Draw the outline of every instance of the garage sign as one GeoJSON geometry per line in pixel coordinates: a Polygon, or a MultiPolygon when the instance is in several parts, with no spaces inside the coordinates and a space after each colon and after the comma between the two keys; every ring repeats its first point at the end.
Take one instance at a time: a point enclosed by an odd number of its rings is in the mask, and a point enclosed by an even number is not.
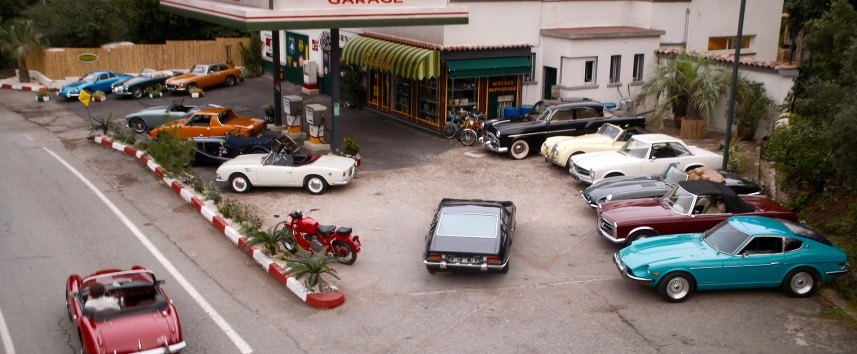
{"type": "Polygon", "coordinates": [[[78,60],[83,63],[92,63],[97,61],[98,60],[98,56],[96,54],[92,53],[85,53],[78,55],[78,60]]]}

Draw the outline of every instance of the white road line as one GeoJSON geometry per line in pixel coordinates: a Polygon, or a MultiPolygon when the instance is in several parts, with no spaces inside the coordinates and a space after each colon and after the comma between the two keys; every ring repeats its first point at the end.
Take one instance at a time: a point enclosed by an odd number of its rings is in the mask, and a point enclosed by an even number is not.
{"type": "Polygon", "coordinates": [[[28,140],[33,141],[35,140],[30,136],[26,134],[24,134],[24,135],[28,140]]]}
{"type": "Polygon", "coordinates": [[[226,321],[203,297],[177,269],[151,242],[112,202],[77,170],[47,147],[42,148],[55,158],[75,175],[107,205],[114,213],[161,264],[176,280],[184,289],[212,319],[230,339],[239,350],[243,354],[253,353],[253,349],[242,338],[226,321]]]}
{"type": "Polygon", "coordinates": [[[16,354],[11,338],[9,331],[2,313],[0,310],[0,341],[2,341],[4,350],[6,354],[16,354]]]}

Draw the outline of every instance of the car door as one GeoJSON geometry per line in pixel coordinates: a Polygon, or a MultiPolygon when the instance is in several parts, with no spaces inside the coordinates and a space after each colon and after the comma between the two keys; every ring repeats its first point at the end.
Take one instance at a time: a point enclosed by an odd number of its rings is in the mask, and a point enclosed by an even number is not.
{"type": "Polygon", "coordinates": [[[180,139],[186,139],[191,137],[210,136],[210,124],[212,116],[208,114],[193,114],[185,123],[185,125],[180,128],[178,134],[180,139]]]}
{"type": "Polygon", "coordinates": [[[655,175],[659,173],[672,163],[680,161],[675,150],[670,143],[653,143],[649,152],[648,160],[641,165],[640,175],[655,175]]]}
{"type": "Polygon", "coordinates": [[[96,80],[91,87],[91,91],[100,91],[109,92],[110,82],[108,73],[102,73],[98,75],[96,80]]]}
{"type": "Polygon", "coordinates": [[[592,107],[578,107],[574,109],[574,117],[573,126],[576,130],[576,135],[591,134],[596,133],[598,129],[604,122],[601,112],[592,107]]]}
{"type": "Polygon", "coordinates": [[[218,69],[218,65],[209,65],[207,69],[207,73],[202,79],[204,82],[200,84],[200,86],[209,87],[215,86],[219,84],[218,69]]]}
{"type": "Polygon", "coordinates": [[[782,280],[781,274],[783,266],[783,238],[776,236],[754,236],[731,258],[724,262],[722,286],[735,288],[748,287],[765,287],[778,286],[782,280]]]}
{"type": "Polygon", "coordinates": [[[281,154],[273,153],[268,155],[256,172],[257,181],[252,182],[260,186],[294,186],[294,160],[292,156],[287,154],[281,154]]]}
{"type": "Polygon", "coordinates": [[[688,222],[693,223],[693,229],[698,230],[707,230],[712,228],[731,216],[733,215],[725,210],[725,204],[719,196],[711,195],[699,195],[696,199],[695,204],[691,213],[691,217],[688,222]]]}

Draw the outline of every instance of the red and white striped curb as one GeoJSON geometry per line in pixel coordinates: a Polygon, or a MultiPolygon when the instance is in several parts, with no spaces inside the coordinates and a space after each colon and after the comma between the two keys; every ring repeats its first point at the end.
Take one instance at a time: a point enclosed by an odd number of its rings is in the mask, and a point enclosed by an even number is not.
{"type": "Polygon", "coordinates": [[[309,292],[301,282],[289,275],[288,270],[276,263],[260,250],[254,247],[246,247],[247,239],[224,218],[218,213],[215,205],[196,194],[194,190],[185,186],[177,180],[164,176],[165,170],[143,151],[127,145],[112,141],[101,136],[94,136],[94,142],[108,148],[114,149],[136,158],[159,177],[163,179],[165,183],[183,199],[194,207],[208,221],[219,231],[225,235],[230,241],[249,256],[266,271],[289,289],[304,302],[313,307],[320,308],[335,308],[345,303],[344,294],[334,287],[332,291],[320,292],[309,292]]]}
{"type": "Polygon", "coordinates": [[[10,89],[24,91],[38,91],[42,88],[45,88],[45,86],[38,84],[14,84],[4,83],[0,84],[0,88],[5,89],[10,89]]]}

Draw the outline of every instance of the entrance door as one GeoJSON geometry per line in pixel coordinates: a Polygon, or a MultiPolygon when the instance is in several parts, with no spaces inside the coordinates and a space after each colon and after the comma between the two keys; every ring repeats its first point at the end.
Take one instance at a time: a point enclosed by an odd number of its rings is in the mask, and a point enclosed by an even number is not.
{"type": "Polygon", "coordinates": [[[552,99],[552,93],[551,87],[557,84],[557,69],[552,67],[544,66],[543,69],[543,99],[552,99]]]}
{"type": "Polygon", "coordinates": [[[383,76],[381,72],[372,69],[369,73],[369,105],[377,108],[380,107],[381,100],[383,88],[382,82],[383,76]]]}

